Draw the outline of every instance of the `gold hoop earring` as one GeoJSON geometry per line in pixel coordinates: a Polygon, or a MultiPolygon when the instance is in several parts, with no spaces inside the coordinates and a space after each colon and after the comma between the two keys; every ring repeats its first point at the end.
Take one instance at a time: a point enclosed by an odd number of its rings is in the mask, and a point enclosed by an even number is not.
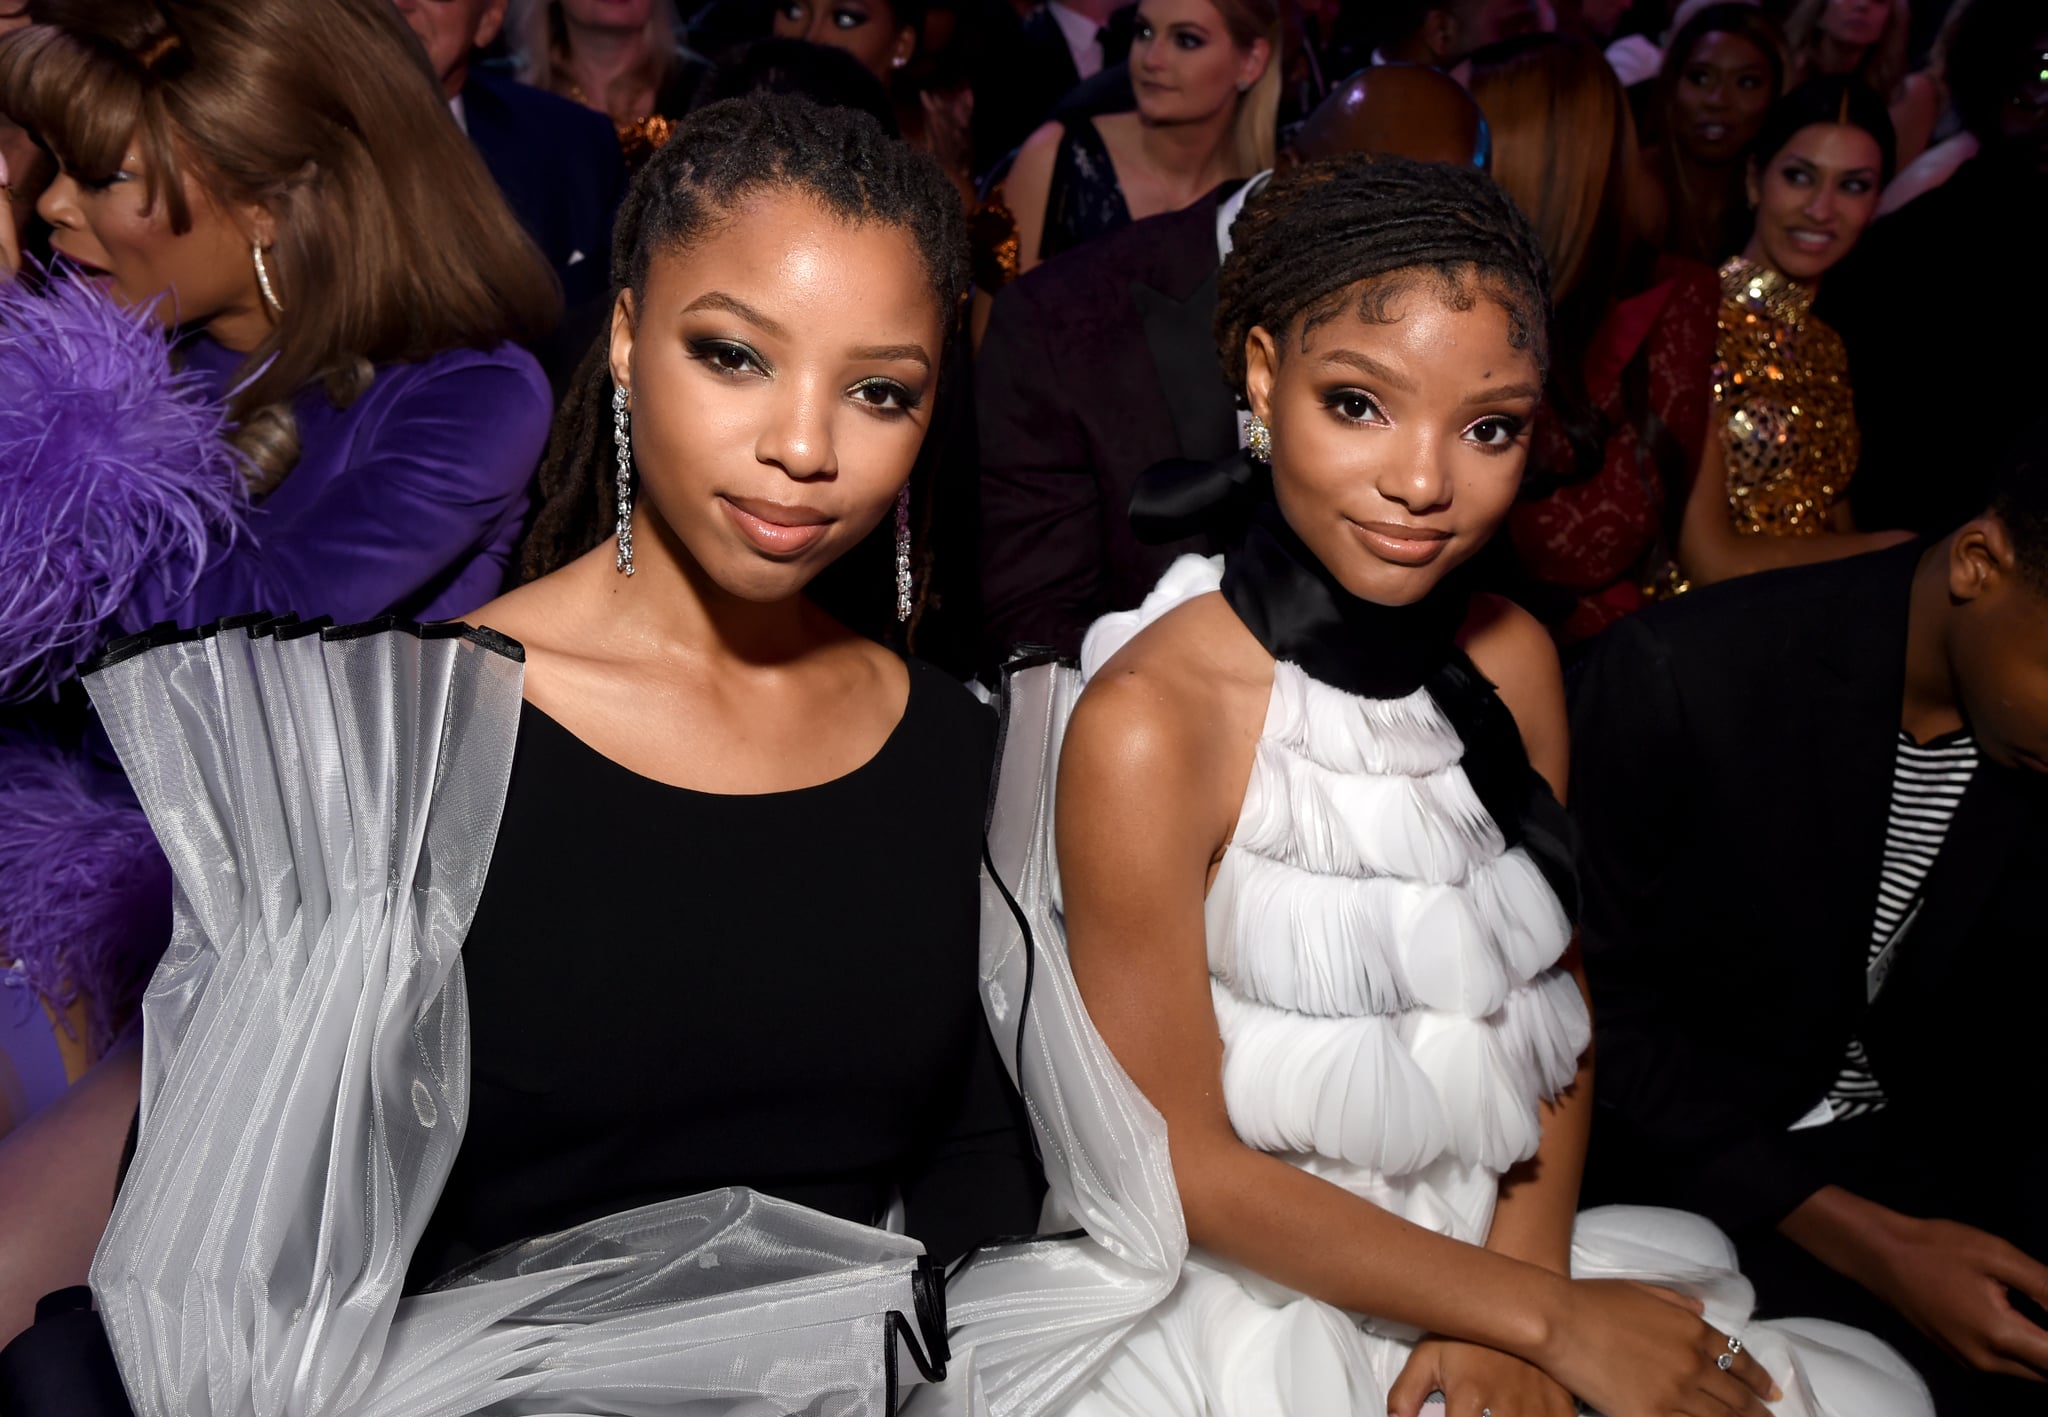
{"type": "Polygon", "coordinates": [[[262,297],[275,315],[283,315],[283,308],[275,293],[264,261],[262,248],[259,243],[252,243],[252,258],[262,297]]]}

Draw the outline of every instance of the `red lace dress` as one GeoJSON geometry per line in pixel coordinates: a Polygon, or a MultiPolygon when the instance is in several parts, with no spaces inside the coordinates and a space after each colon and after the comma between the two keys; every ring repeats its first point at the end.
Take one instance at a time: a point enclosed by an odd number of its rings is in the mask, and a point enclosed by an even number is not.
{"type": "MultiPolygon", "coordinates": [[[[1658,263],[1653,284],[1642,293],[1616,304],[1597,333],[1587,357],[1587,385],[1595,407],[1611,428],[1597,472],[1515,506],[1507,524],[1517,557],[1533,580],[1570,592],[1573,607],[1552,632],[1564,646],[1581,642],[1645,603],[1645,583],[1662,569],[1649,564],[1668,540],[1689,485],[1672,486],[1648,452],[1626,407],[1624,373],[1640,357],[1649,411],[1664,424],[1681,453],[1687,479],[1702,459],[1711,405],[1710,369],[1714,361],[1720,288],[1716,273],[1707,266],[1668,257],[1658,263]]],[[[1546,408],[1537,415],[1528,476],[1534,486],[1571,471],[1572,450],[1560,421],[1546,408]]]]}

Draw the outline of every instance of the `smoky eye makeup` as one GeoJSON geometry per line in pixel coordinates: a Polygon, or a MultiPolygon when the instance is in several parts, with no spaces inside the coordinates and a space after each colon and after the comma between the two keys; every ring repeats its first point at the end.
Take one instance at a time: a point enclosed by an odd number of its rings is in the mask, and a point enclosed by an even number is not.
{"type": "Polygon", "coordinates": [[[722,375],[736,377],[751,372],[765,374],[770,371],[766,361],[757,351],[738,341],[714,337],[687,340],[686,346],[692,358],[722,375]]]}

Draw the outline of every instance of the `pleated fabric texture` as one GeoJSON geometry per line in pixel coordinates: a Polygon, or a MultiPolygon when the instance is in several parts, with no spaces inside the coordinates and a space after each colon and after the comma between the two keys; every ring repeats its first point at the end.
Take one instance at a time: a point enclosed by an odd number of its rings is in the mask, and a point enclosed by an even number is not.
{"type": "Polygon", "coordinates": [[[1005,679],[997,781],[993,789],[982,895],[981,984],[987,1019],[1028,1110],[1048,1183],[1042,1238],[988,1247],[965,1258],[947,1279],[947,1306],[956,1374],[945,1386],[913,1392],[908,1410],[923,1417],[942,1401],[969,1402],[1001,1417],[1027,1417],[1056,1410],[1115,1352],[1134,1324],[1172,1293],[1188,1244],[1163,1120],[1124,1071],[1092,1024],[1068,964],[1059,913],[1053,843],[1054,777],[1063,735],[1082,681],[1070,667],[1045,663],[1011,668],[1005,679]]]}
{"type": "MultiPolygon", "coordinates": [[[[941,1302],[917,1242],[740,1190],[715,1191],[614,1216],[488,1256],[423,1296],[400,1298],[401,1280],[460,1143],[468,1100],[467,1024],[459,954],[488,868],[511,767],[521,695],[520,647],[486,631],[390,624],[322,630],[285,621],[241,621],[194,633],[167,632],[114,646],[86,683],[175,873],[174,937],[146,995],[141,1144],[92,1268],[91,1281],[134,1407],[144,1417],[451,1417],[472,1413],[880,1415],[944,1356],[941,1302]]],[[[959,1412],[974,1392],[966,1382],[950,1389],[959,1412]]]]}

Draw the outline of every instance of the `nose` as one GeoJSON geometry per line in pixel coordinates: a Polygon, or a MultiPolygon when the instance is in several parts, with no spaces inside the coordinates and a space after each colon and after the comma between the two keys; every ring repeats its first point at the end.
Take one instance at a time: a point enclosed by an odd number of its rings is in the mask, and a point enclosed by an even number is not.
{"type": "Polygon", "coordinates": [[[36,210],[45,222],[58,229],[75,230],[81,225],[77,203],[77,184],[69,174],[60,171],[37,202],[36,210]]]}
{"type": "Polygon", "coordinates": [[[1801,209],[1804,215],[1817,222],[1823,222],[1831,218],[1834,204],[1834,193],[1832,188],[1825,184],[1817,184],[1806,202],[1801,209]]]}
{"type": "Polygon", "coordinates": [[[1443,507],[1449,500],[1451,485],[1449,460],[1453,442],[1424,432],[1404,447],[1384,466],[1376,484],[1380,495],[1416,516],[1443,507]]]}
{"type": "Polygon", "coordinates": [[[836,453],[831,424],[832,392],[822,387],[808,387],[797,379],[787,379],[772,387],[768,419],[757,439],[756,460],[778,468],[795,481],[810,481],[837,476],[836,453]]]}

